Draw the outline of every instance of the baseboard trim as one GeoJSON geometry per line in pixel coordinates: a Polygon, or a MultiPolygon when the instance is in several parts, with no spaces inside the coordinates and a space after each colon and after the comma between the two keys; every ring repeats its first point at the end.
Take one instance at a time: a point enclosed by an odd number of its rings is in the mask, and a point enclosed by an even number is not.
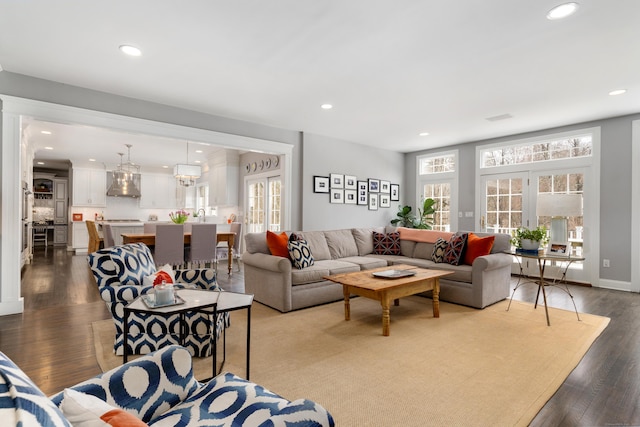
{"type": "Polygon", "coordinates": [[[618,281],[605,279],[599,279],[598,284],[593,286],[597,287],[614,290],[625,291],[630,292],[632,291],[631,286],[631,282],[618,281]]]}

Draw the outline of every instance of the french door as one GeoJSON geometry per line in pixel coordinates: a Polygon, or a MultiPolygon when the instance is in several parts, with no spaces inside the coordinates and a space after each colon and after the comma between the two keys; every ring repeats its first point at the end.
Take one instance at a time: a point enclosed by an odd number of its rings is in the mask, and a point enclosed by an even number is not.
{"type": "Polygon", "coordinates": [[[246,180],[245,189],[246,198],[245,202],[246,222],[247,232],[263,232],[267,230],[275,232],[281,231],[282,227],[282,211],[283,207],[282,192],[282,181],[280,176],[273,176],[269,177],[254,178],[246,180]]]}
{"type": "MultiPolygon", "coordinates": [[[[536,203],[539,194],[578,194],[588,198],[585,186],[585,170],[580,168],[573,169],[534,171],[486,175],[482,176],[482,188],[480,226],[480,231],[510,234],[519,227],[535,228],[539,225],[545,225],[549,230],[552,217],[537,216],[536,203]]],[[[589,255],[590,236],[585,231],[585,214],[568,218],[569,241],[573,254],[586,257],[585,261],[569,265],[567,271],[567,280],[579,282],[591,283],[590,270],[584,267],[590,262],[589,255]]],[[[546,269],[549,278],[559,277],[567,266],[567,263],[557,261],[546,269]]],[[[522,259],[523,274],[539,276],[537,261],[522,259]]],[[[519,274],[519,264],[514,262],[513,273],[519,274]]]]}

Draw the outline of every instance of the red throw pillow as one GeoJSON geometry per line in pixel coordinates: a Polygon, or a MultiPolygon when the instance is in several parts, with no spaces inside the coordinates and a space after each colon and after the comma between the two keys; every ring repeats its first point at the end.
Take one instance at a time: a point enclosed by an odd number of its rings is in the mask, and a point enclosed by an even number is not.
{"type": "Polygon", "coordinates": [[[271,254],[275,256],[281,256],[279,257],[289,258],[288,245],[288,237],[285,232],[280,233],[279,235],[268,230],[267,229],[266,235],[267,245],[271,254]]]}
{"type": "Polygon", "coordinates": [[[495,240],[495,236],[479,237],[473,233],[469,233],[467,241],[467,246],[466,251],[464,257],[464,264],[472,265],[473,261],[478,257],[490,254],[492,248],[495,240]]]}

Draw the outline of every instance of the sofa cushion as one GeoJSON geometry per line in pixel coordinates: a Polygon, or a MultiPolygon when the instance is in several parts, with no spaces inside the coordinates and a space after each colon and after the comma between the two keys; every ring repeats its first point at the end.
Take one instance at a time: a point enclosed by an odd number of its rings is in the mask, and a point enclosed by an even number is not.
{"type": "Polygon", "coordinates": [[[57,406],[32,382],[30,378],[5,355],[0,351],[0,415],[1,425],[6,426],[71,426],[57,406]]]}
{"type": "Polygon", "coordinates": [[[366,270],[381,267],[386,267],[388,264],[386,260],[378,258],[371,256],[358,256],[354,257],[349,257],[343,258],[340,260],[358,265],[359,265],[361,270],[366,270]]]}
{"type": "Polygon", "coordinates": [[[383,234],[384,233],[373,232],[374,254],[381,255],[401,255],[400,238],[400,232],[395,232],[383,234]]]}
{"type": "Polygon", "coordinates": [[[250,253],[257,253],[270,254],[270,252],[266,240],[266,232],[261,233],[247,233],[244,238],[245,244],[245,250],[250,253]]]}
{"type": "Polygon", "coordinates": [[[401,238],[400,242],[401,250],[401,255],[408,257],[413,257],[417,242],[409,240],[402,240],[401,238]]]}
{"type": "Polygon", "coordinates": [[[314,265],[301,270],[292,269],[291,275],[292,285],[294,286],[325,281],[324,277],[329,275],[346,273],[360,271],[360,266],[356,264],[339,260],[315,260],[314,265]]]}
{"type": "Polygon", "coordinates": [[[111,259],[115,265],[117,278],[121,284],[127,286],[143,286],[144,277],[156,272],[156,268],[149,248],[143,243],[136,243],[113,247],[110,254],[111,259]]]}
{"type": "Polygon", "coordinates": [[[324,231],[326,240],[332,259],[340,259],[345,257],[356,256],[358,255],[358,249],[353,235],[351,229],[344,229],[340,230],[324,231]]]}
{"type": "Polygon", "coordinates": [[[91,427],[103,425],[107,425],[129,427],[144,427],[148,425],[134,416],[121,409],[112,406],[97,397],[77,391],[73,389],[65,389],[63,398],[60,408],[68,420],[72,423],[74,427],[91,427]]]}
{"type": "Polygon", "coordinates": [[[431,260],[433,251],[434,243],[419,242],[415,242],[415,247],[413,253],[412,258],[415,258],[431,260]]]}
{"type": "Polygon", "coordinates": [[[431,259],[436,263],[442,263],[444,260],[444,254],[448,246],[448,241],[442,238],[438,238],[434,244],[431,259]]]}
{"type": "Polygon", "coordinates": [[[289,257],[288,246],[287,248],[288,240],[288,235],[284,232],[277,234],[267,230],[266,233],[266,237],[267,245],[271,254],[272,255],[287,258],[289,257]]]}
{"type": "Polygon", "coordinates": [[[308,243],[314,256],[314,259],[316,262],[320,260],[331,260],[331,254],[323,231],[308,231],[306,232],[298,232],[308,243]]]}
{"type": "Polygon", "coordinates": [[[373,253],[374,249],[373,238],[373,232],[384,233],[384,227],[378,227],[376,228],[356,228],[352,229],[352,233],[358,249],[358,256],[364,256],[373,253]]]}
{"type": "Polygon", "coordinates": [[[459,265],[463,257],[463,253],[465,248],[467,237],[467,233],[462,233],[453,236],[449,241],[449,243],[443,258],[444,262],[448,263],[452,265],[459,265]]]}
{"type": "Polygon", "coordinates": [[[474,233],[469,233],[467,240],[467,247],[465,251],[464,258],[464,264],[472,265],[475,259],[480,256],[484,256],[490,254],[495,240],[495,236],[494,235],[483,237],[478,236],[474,233]]]}
{"type": "Polygon", "coordinates": [[[288,253],[294,267],[298,269],[301,269],[312,266],[314,263],[314,259],[309,246],[306,240],[290,240],[288,243],[288,253]]]}

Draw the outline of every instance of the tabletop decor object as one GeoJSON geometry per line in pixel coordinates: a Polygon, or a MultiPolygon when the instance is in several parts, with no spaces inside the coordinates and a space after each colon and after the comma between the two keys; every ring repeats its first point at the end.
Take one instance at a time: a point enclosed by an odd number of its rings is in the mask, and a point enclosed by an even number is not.
{"type": "Polygon", "coordinates": [[[541,225],[534,229],[529,229],[525,227],[520,227],[513,231],[512,234],[511,242],[516,248],[531,251],[537,251],[541,245],[545,245],[548,240],[547,231],[546,227],[541,225]]]}
{"type": "Polygon", "coordinates": [[[178,211],[174,212],[169,213],[169,214],[171,221],[177,224],[183,224],[187,221],[190,214],[187,211],[183,210],[176,210],[178,211]]]}

